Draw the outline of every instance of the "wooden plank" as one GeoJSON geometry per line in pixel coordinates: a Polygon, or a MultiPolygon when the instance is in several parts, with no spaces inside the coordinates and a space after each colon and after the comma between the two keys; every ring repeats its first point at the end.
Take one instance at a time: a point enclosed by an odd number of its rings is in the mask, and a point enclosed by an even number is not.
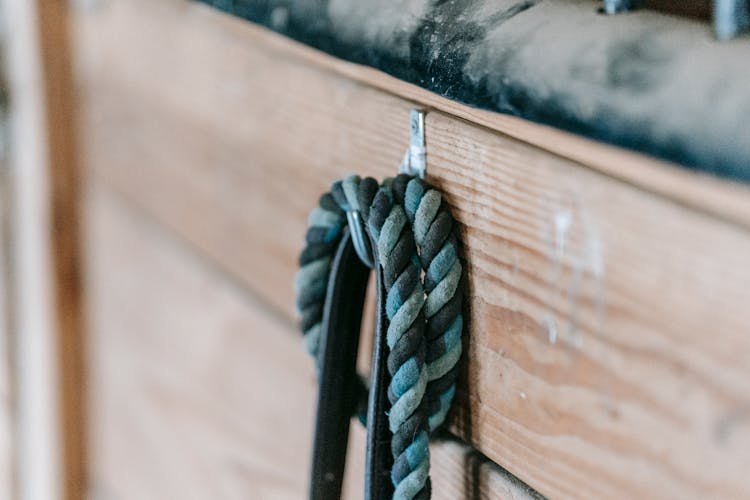
{"type": "MultiPolygon", "coordinates": [[[[464,227],[470,275],[471,327],[467,367],[452,428],[488,456],[545,494],[563,498],[669,498],[744,497],[749,494],[743,472],[750,466],[750,396],[746,384],[750,345],[750,321],[746,309],[750,236],[746,229],[647,192],[520,141],[434,111],[427,116],[429,176],[444,189],[464,227]]],[[[136,12],[113,1],[111,8],[81,20],[81,41],[87,48],[84,85],[88,96],[86,153],[92,171],[217,261],[232,276],[290,318],[293,314],[291,282],[308,212],[329,182],[351,171],[382,177],[393,173],[406,145],[408,109],[414,104],[301,63],[297,53],[274,52],[231,31],[221,16],[170,1],[136,12]],[[127,33],[132,43],[121,43],[127,33]]]]}
{"type": "MultiPolygon", "coordinates": [[[[297,63],[324,69],[414,102],[424,107],[434,108],[521,140],[647,190],[740,224],[750,227],[750,188],[744,185],[690,172],[665,162],[626,150],[599,143],[552,128],[510,116],[468,107],[392,77],[377,70],[337,59],[242,20],[218,14],[205,5],[182,6],[182,0],[165,0],[160,7],[163,16],[169,18],[179,11],[189,10],[191,16],[212,18],[203,29],[214,32],[227,44],[255,47],[260,46],[282,58],[294,57],[297,63]]],[[[133,18],[139,18],[142,9],[132,2],[128,5],[115,5],[120,19],[114,22],[122,28],[133,23],[133,18]]],[[[240,47],[235,47],[240,61],[247,56],[240,47]]],[[[85,51],[98,52],[99,47],[81,47],[85,51]]],[[[144,29],[141,19],[136,23],[144,29]]],[[[134,51],[145,49],[129,48],[134,51]]]]}
{"type": "Polygon", "coordinates": [[[76,110],[77,104],[73,83],[69,4],[67,0],[37,0],[41,58],[44,81],[42,98],[45,107],[46,139],[49,179],[51,219],[50,226],[52,246],[50,250],[53,269],[53,298],[55,305],[55,325],[57,333],[57,389],[59,393],[62,464],[62,495],[65,500],[82,500],[87,497],[87,457],[86,426],[87,404],[86,393],[84,311],[80,255],[81,228],[79,219],[81,190],[80,183],[76,110]]]}
{"type": "MultiPolygon", "coordinates": [[[[215,23],[223,38],[234,38],[233,42],[263,47],[286,57],[292,55],[299,59],[298,63],[326,69],[351,79],[418,103],[464,119],[510,136],[572,160],[608,175],[621,179],[650,191],[750,227],[750,189],[745,185],[716,179],[710,176],[692,173],[669,163],[626,150],[600,143],[562,131],[515,117],[473,108],[460,104],[371,68],[342,61],[242,20],[227,17],[215,23]]],[[[197,10],[207,7],[197,6],[197,10]]]]}
{"type": "MultiPolygon", "coordinates": [[[[377,8],[363,11],[346,2],[303,6],[281,0],[267,0],[259,5],[256,0],[201,0],[216,7],[340,57],[378,68],[440,95],[489,110],[511,114],[695,168],[750,185],[750,173],[745,164],[750,155],[750,130],[743,126],[744,110],[750,107],[745,92],[734,84],[750,80],[750,73],[744,62],[750,58],[750,44],[720,44],[702,23],[640,9],[618,16],[600,15],[603,4],[608,13],[640,2],[629,0],[551,2],[504,0],[467,4],[420,3],[406,7],[397,1],[383,0],[377,8]],[[632,66],[642,70],[635,79],[632,66]]],[[[740,27],[739,11],[747,9],[746,0],[721,0],[727,9],[717,7],[717,37],[730,38],[740,27]],[[730,14],[736,4],[737,16],[730,14]]]]}
{"type": "MultiPolygon", "coordinates": [[[[315,389],[313,365],[303,351],[298,333],[287,319],[274,314],[208,263],[188,250],[142,214],[135,212],[110,192],[95,186],[88,203],[89,284],[92,298],[92,458],[93,498],[98,499],[137,498],[142,500],[172,498],[189,499],[223,498],[294,499],[305,497],[311,450],[315,389]]],[[[521,483],[461,444],[445,442],[434,445],[435,499],[533,499],[521,483]]],[[[362,483],[363,431],[354,423],[346,482],[347,498],[361,498],[362,483]]]]}
{"type": "Polygon", "coordinates": [[[18,498],[31,500],[61,498],[69,500],[83,498],[85,483],[85,445],[83,441],[84,394],[80,288],[78,272],[77,173],[73,111],[74,105],[67,27],[68,20],[67,3],[62,0],[33,2],[14,0],[4,3],[3,15],[8,31],[8,80],[12,102],[10,124],[9,166],[10,214],[9,260],[13,271],[7,287],[11,295],[10,326],[13,348],[15,395],[14,433],[16,456],[14,493],[18,498]]]}

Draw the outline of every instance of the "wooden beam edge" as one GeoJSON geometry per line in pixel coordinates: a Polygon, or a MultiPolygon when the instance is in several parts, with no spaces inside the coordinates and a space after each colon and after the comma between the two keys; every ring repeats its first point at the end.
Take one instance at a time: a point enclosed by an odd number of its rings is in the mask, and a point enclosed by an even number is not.
{"type": "Polygon", "coordinates": [[[283,36],[266,28],[220,12],[204,4],[197,3],[189,5],[197,14],[215,16],[223,19],[216,25],[236,36],[246,38],[286,57],[298,59],[302,62],[346,77],[363,84],[414,102],[416,106],[432,108],[517,139],[648,191],[746,227],[750,227],[750,188],[742,184],[687,170],[680,166],[610,145],[601,143],[544,125],[538,124],[516,117],[473,108],[450,100],[372,68],[341,60],[283,36]]]}
{"type": "Polygon", "coordinates": [[[81,193],[77,135],[76,111],[70,29],[70,9],[66,0],[37,0],[39,46],[41,59],[42,96],[44,105],[47,170],[49,179],[50,213],[49,237],[54,307],[57,364],[56,371],[61,453],[61,496],[66,500],[82,500],[88,496],[86,427],[87,401],[86,395],[84,310],[81,253],[81,193]]]}

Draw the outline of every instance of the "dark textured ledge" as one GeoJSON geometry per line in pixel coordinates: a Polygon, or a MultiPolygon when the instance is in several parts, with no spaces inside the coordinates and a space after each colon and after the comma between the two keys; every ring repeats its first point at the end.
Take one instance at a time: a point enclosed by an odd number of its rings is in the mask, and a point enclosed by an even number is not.
{"type": "Polygon", "coordinates": [[[750,184],[750,41],[747,37],[724,43],[715,42],[709,25],[650,12],[635,12],[613,16],[599,14],[600,2],[568,0],[381,0],[373,3],[354,0],[200,0],[340,58],[376,68],[411,83],[467,105],[516,116],[668,160],[692,169],[750,184]]]}

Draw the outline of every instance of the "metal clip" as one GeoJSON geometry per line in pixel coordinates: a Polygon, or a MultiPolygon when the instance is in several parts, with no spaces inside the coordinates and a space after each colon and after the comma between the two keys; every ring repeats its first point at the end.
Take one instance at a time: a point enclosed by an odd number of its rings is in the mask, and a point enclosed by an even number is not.
{"type": "Polygon", "coordinates": [[[746,0],[714,0],[713,5],[713,18],[714,30],[716,38],[722,41],[728,40],[750,30],[750,3],[746,0]]]}
{"type": "Polygon", "coordinates": [[[603,2],[604,4],[603,11],[607,14],[616,14],[637,9],[640,5],[640,0],[604,0],[603,2]]]}
{"type": "MultiPolygon", "coordinates": [[[[425,129],[424,122],[425,112],[415,109],[410,112],[410,142],[399,169],[399,172],[424,178],[426,169],[425,129]]],[[[362,262],[372,270],[375,266],[371,244],[360,214],[358,210],[348,210],[346,214],[353,245],[356,252],[362,262]]]]}
{"type": "Polygon", "coordinates": [[[410,117],[410,142],[399,169],[400,173],[417,176],[423,179],[426,173],[425,123],[424,124],[425,115],[424,110],[411,110],[410,117]]]}
{"type": "Polygon", "coordinates": [[[364,224],[358,210],[348,210],[346,214],[353,245],[356,252],[362,262],[372,270],[374,267],[373,254],[369,239],[366,233],[364,224]]]}

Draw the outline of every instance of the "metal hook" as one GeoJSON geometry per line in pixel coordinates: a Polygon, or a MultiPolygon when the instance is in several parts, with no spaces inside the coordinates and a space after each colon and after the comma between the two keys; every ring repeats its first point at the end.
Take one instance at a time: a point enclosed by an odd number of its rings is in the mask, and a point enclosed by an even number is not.
{"type": "MultiPolygon", "coordinates": [[[[425,124],[425,111],[415,109],[410,111],[410,142],[399,169],[399,172],[414,176],[425,177],[426,169],[425,124]]],[[[371,269],[375,268],[373,257],[372,247],[368,237],[359,210],[348,210],[346,214],[354,248],[361,261],[371,269]]]]}
{"type": "Polygon", "coordinates": [[[616,14],[628,11],[638,9],[641,0],[604,0],[603,3],[604,4],[603,9],[604,13],[609,14],[616,14]]]}
{"type": "Polygon", "coordinates": [[[716,38],[722,41],[728,40],[750,30],[750,5],[747,0],[714,0],[713,5],[713,18],[714,30],[716,38]]]}
{"type": "Polygon", "coordinates": [[[371,269],[374,269],[373,253],[359,210],[348,210],[346,213],[348,225],[350,230],[353,245],[356,252],[362,262],[371,269]]]}
{"type": "Polygon", "coordinates": [[[410,112],[410,142],[399,169],[400,173],[417,176],[422,179],[425,177],[426,171],[425,123],[425,111],[415,109],[410,112]]]}

